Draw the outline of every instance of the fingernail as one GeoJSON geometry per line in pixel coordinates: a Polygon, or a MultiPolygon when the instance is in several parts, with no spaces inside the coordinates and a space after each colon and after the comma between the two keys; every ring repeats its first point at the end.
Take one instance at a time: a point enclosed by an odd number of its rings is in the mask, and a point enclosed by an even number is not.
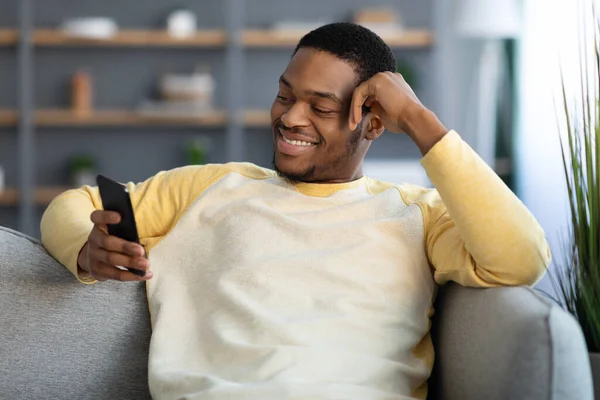
{"type": "Polygon", "coordinates": [[[148,279],[152,278],[153,274],[151,271],[147,271],[145,275],[141,278],[144,280],[148,280],[148,279]]]}
{"type": "Polygon", "coordinates": [[[142,248],[138,245],[132,245],[130,249],[132,255],[137,256],[143,256],[144,253],[142,248]]]}

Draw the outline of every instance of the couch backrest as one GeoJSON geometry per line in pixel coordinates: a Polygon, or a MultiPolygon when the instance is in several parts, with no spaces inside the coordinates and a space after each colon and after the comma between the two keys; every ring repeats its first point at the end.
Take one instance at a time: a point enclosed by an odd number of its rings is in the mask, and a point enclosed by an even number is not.
{"type": "Polygon", "coordinates": [[[147,368],[150,327],[144,284],[134,283],[107,282],[90,286],[78,283],[68,271],[48,255],[38,242],[17,232],[0,227],[0,398],[13,399],[150,399],[147,382],[147,368]]]}

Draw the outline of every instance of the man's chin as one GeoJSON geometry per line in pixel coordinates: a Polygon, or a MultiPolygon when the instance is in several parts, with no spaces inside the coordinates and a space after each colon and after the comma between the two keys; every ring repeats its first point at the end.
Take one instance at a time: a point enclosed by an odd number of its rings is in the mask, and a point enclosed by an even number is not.
{"type": "Polygon", "coordinates": [[[291,182],[304,182],[308,180],[313,176],[315,168],[314,166],[302,166],[298,164],[291,160],[286,160],[284,155],[279,154],[275,152],[273,159],[273,167],[279,176],[291,182]]]}

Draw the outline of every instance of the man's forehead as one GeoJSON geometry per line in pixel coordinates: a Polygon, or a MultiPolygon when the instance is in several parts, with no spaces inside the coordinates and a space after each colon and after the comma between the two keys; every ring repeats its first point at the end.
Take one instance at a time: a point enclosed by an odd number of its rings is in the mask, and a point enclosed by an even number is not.
{"type": "Polygon", "coordinates": [[[341,97],[348,97],[356,86],[356,74],[353,67],[349,63],[338,58],[330,53],[309,48],[301,48],[292,58],[282,76],[288,82],[295,88],[305,91],[310,91],[329,92],[334,93],[341,97]]]}

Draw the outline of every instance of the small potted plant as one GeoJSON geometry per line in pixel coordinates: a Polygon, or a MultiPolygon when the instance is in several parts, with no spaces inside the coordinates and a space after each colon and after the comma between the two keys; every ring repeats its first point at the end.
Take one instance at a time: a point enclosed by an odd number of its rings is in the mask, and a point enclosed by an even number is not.
{"type": "Polygon", "coordinates": [[[397,72],[401,74],[405,80],[413,90],[416,90],[418,83],[417,75],[412,65],[407,62],[402,60],[397,60],[397,72]]]}
{"type": "Polygon", "coordinates": [[[210,142],[205,138],[197,138],[190,141],[186,146],[187,160],[187,165],[202,165],[207,163],[208,155],[210,148],[210,142]]]}
{"type": "Polygon", "coordinates": [[[82,155],[77,155],[71,158],[69,162],[69,178],[73,186],[78,187],[86,185],[92,186],[95,185],[96,169],[96,161],[92,156],[81,154],[82,155]]]}

